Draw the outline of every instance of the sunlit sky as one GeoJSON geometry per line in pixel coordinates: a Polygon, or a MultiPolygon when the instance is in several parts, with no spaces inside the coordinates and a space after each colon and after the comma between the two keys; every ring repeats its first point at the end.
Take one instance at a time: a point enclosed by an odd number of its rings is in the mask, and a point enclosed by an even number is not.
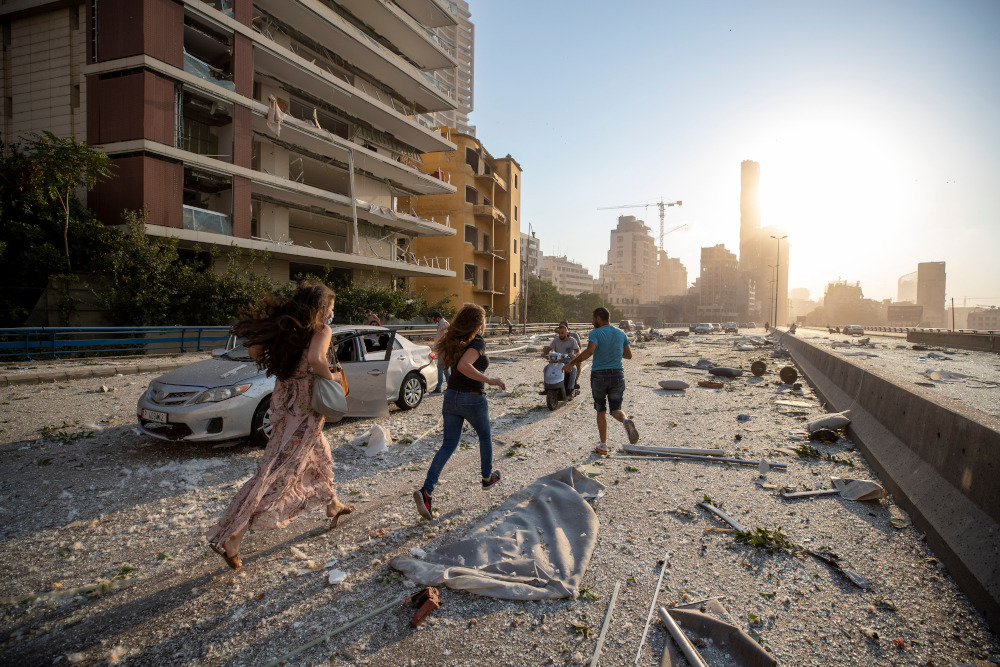
{"type": "Polygon", "coordinates": [[[784,229],[791,244],[790,288],[805,287],[816,299],[830,280],[860,281],[866,298],[895,298],[897,279],[923,261],[947,261],[947,295],[961,305],[1000,303],[1000,1],[989,1],[784,3],[544,0],[470,0],[476,31],[475,109],[471,117],[479,137],[494,156],[513,155],[523,167],[522,232],[532,225],[546,254],[565,254],[597,273],[619,214],[637,215],[659,233],[656,208],[599,212],[598,207],[683,200],[683,208],[667,208],[666,227],[690,226],[665,237],[668,254],[682,258],[692,283],[699,271],[700,247],[721,243],[738,253],[740,161],[751,158],[761,164],[762,223],[784,229]]]}

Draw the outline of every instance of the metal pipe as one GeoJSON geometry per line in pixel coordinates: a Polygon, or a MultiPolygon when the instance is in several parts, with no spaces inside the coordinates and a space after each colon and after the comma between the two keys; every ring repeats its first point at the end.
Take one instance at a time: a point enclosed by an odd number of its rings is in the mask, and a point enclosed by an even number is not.
{"type": "MultiPolygon", "coordinates": [[[[654,454],[644,456],[628,456],[620,455],[612,458],[620,458],[650,460],[665,460],[669,458],[682,458],[709,461],[759,466],[762,461],[747,460],[723,457],[682,454],[671,454],[658,455],[654,454]]],[[[787,469],[787,464],[767,462],[770,468],[787,469]]]]}
{"type": "Polygon", "coordinates": [[[635,662],[636,666],[640,660],[643,647],[645,643],[652,616],[656,603],[658,595],[669,560],[670,551],[667,551],[664,557],[660,575],[647,618],[646,624],[644,630],[636,656],[635,662]]]}
{"type": "Polygon", "coordinates": [[[665,608],[661,607],[658,610],[658,615],[679,647],[682,651],[690,664],[694,667],[708,667],[707,663],[703,660],[697,650],[691,643],[676,622],[669,614],[665,608]]]}
{"type": "Polygon", "coordinates": [[[617,580],[606,614],[591,663],[589,667],[597,667],[600,655],[616,601],[620,588],[621,582],[617,580]]]}

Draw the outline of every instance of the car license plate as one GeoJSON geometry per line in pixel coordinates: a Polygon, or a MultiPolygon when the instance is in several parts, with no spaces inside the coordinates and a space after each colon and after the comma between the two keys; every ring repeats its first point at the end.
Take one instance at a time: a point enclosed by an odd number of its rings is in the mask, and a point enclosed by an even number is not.
{"type": "Polygon", "coordinates": [[[151,421],[162,423],[167,423],[167,414],[162,412],[146,409],[142,409],[142,418],[146,420],[151,421]]]}

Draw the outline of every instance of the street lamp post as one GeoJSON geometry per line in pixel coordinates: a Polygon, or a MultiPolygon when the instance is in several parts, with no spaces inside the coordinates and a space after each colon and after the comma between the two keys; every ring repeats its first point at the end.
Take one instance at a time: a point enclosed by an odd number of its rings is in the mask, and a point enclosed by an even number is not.
{"type": "Polygon", "coordinates": [[[787,238],[787,235],[779,237],[772,235],[770,237],[776,239],[776,264],[775,287],[774,325],[775,329],[777,327],[778,315],[778,305],[780,277],[780,240],[787,238]]]}

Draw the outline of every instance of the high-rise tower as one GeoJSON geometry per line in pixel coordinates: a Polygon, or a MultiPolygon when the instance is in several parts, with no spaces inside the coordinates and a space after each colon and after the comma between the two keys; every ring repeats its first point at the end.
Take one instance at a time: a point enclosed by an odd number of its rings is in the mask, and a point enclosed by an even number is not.
{"type": "Polygon", "coordinates": [[[760,166],[756,161],[744,160],[741,164],[740,230],[740,259],[741,263],[750,259],[753,253],[757,234],[760,228],[761,221],[759,201],[760,166]]]}
{"type": "Polygon", "coordinates": [[[760,165],[756,161],[746,160],[741,163],[740,235],[739,271],[740,275],[738,319],[787,324],[788,257],[789,249],[786,236],[779,230],[773,227],[762,227],[759,201],[760,165]]]}

